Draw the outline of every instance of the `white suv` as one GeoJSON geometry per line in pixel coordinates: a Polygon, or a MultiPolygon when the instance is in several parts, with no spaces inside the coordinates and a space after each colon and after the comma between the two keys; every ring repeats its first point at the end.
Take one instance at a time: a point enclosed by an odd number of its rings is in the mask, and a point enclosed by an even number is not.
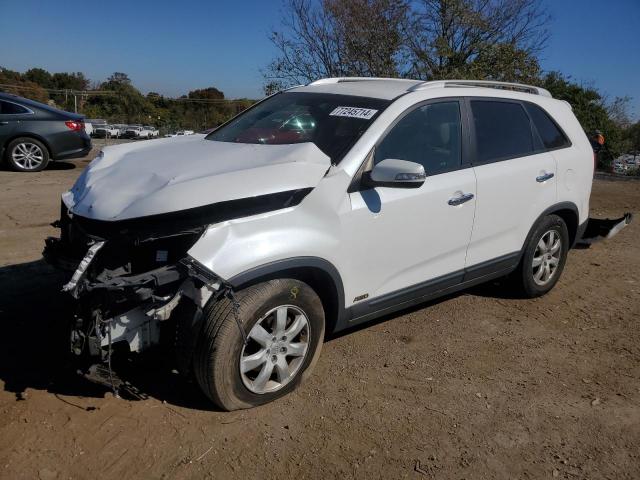
{"type": "Polygon", "coordinates": [[[106,147],[62,198],[61,239],[48,239],[45,255],[51,262],[76,269],[65,289],[79,301],[72,334],[72,348],[79,356],[88,353],[107,364],[115,343],[139,352],[159,342],[162,330],[175,340],[179,369],[195,376],[206,396],[228,411],[267,403],[293,390],[310,371],[319,355],[324,335],[504,275],[528,298],[546,294],[559,280],[567,254],[586,226],[593,173],[593,152],[568,103],[553,99],[545,89],[493,82],[341,78],[325,79],[270,96],[209,134],[106,147]]]}

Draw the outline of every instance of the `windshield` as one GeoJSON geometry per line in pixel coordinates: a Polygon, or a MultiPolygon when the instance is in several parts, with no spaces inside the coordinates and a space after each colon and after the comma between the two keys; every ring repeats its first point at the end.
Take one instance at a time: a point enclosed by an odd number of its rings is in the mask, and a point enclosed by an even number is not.
{"type": "Polygon", "coordinates": [[[390,103],[386,100],[364,97],[317,93],[285,92],[268,98],[209,134],[206,138],[215,141],[254,144],[291,144],[312,142],[337,164],[377,117],[390,103]]]}

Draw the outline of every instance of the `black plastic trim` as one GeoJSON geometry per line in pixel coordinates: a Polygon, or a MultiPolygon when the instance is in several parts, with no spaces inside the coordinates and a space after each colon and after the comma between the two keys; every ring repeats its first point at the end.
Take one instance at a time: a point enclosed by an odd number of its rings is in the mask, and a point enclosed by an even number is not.
{"type": "Polygon", "coordinates": [[[343,283],[340,274],[335,266],[330,262],[320,257],[306,256],[301,257],[295,257],[274,261],[245,271],[225,281],[235,289],[238,289],[259,279],[269,277],[276,273],[291,270],[306,268],[313,268],[321,270],[330,276],[337,295],[338,307],[338,317],[336,321],[339,325],[344,317],[345,307],[345,296],[343,283]]]}
{"type": "Polygon", "coordinates": [[[350,323],[361,318],[370,316],[378,312],[384,313],[391,309],[405,304],[414,300],[418,300],[442,290],[461,283],[464,276],[464,270],[460,270],[449,274],[426,281],[410,287],[373,298],[367,302],[358,303],[348,308],[350,323]]]}
{"type": "MultiPolygon", "coordinates": [[[[416,291],[411,287],[411,292],[401,291],[390,293],[399,300],[394,303],[379,308],[369,302],[366,306],[358,304],[346,309],[346,316],[349,320],[338,325],[337,330],[348,328],[422,303],[442,297],[509,274],[514,270],[517,265],[503,269],[499,262],[494,265],[494,269],[487,269],[485,274],[464,280],[465,270],[460,270],[454,273],[426,282],[420,290],[416,291]],[[462,279],[458,283],[451,282],[454,277],[462,279]]],[[[374,300],[380,301],[380,297],[374,300]]],[[[521,252],[517,252],[518,257],[521,252]]]]}
{"type": "Polygon", "coordinates": [[[579,225],[576,234],[573,244],[571,247],[572,248],[576,245],[578,241],[582,239],[588,226],[589,222],[588,218],[586,221],[579,225]]]}
{"type": "Polygon", "coordinates": [[[517,266],[520,260],[522,251],[517,251],[499,257],[492,260],[486,261],[467,268],[466,267],[463,281],[465,282],[486,276],[498,271],[509,270],[509,269],[514,270],[517,266]]]}
{"type": "Polygon", "coordinates": [[[497,258],[492,260],[420,283],[416,285],[373,298],[367,302],[355,304],[347,309],[347,317],[349,321],[349,326],[404,308],[424,302],[470,286],[476,282],[483,282],[509,273],[517,267],[522,253],[518,251],[497,258]]]}
{"type": "MultiPolygon", "coordinates": [[[[576,216],[577,221],[579,222],[579,211],[577,206],[572,202],[560,202],[544,210],[537,218],[533,224],[522,246],[523,251],[529,239],[536,227],[543,218],[558,211],[563,210],[571,210],[576,216]]],[[[575,237],[573,242],[570,248],[573,248],[578,238],[580,225],[578,223],[578,230],[575,237]]]]}
{"type": "Polygon", "coordinates": [[[313,188],[304,188],[240,199],[220,202],[193,208],[160,214],[115,221],[96,220],[73,214],[73,222],[78,224],[86,233],[108,239],[118,235],[124,235],[142,238],[151,236],[184,231],[227,220],[249,216],[298,205],[313,188]]]}
{"type": "Polygon", "coordinates": [[[386,182],[376,181],[371,178],[371,172],[365,172],[362,176],[360,180],[360,184],[366,189],[380,187],[395,188],[414,189],[419,188],[425,183],[426,177],[422,177],[422,181],[404,182],[400,181],[396,182],[386,182]]]}

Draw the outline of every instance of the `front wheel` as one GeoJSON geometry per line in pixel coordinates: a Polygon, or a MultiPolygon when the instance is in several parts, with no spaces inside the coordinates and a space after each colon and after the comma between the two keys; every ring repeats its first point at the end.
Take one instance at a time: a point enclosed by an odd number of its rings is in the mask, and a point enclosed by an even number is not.
{"type": "Polygon", "coordinates": [[[519,268],[513,274],[519,291],[527,298],[534,298],[545,294],[551,290],[558,281],[565,265],[569,247],[569,236],[566,224],[562,218],[556,215],[549,215],[542,220],[533,232],[527,242],[519,268]]]}
{"type": "Polygon", "coordinates": [[[312,288],[300,281],[292,279],[275,279],[249,287],[237,293],[238,308],[235,312],[231,301],[225,298],[213,302],[204,310],[205,322],[194,352],[193,368],[197,382],[206,395],[223,410],[234,410],[253,407],[270,402],[291,392],[309,375],[319,356],[323,340],[325,320],[321,300],[312,288]],[[238,322],[248,338],[245,343],[238,322]]]}

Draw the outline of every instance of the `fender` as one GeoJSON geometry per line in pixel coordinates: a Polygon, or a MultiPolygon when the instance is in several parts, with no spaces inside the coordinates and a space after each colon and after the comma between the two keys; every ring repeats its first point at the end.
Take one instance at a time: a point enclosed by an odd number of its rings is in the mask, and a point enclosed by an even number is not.
{"type": "Polygon", "coordinates": [[[225,281],[235,289],[238,289],[260,280],[274,278],[275,275],[283,272],[310,269],[319,270],[323,272],[331,278],[333,289],[335,293],[335,299],[337,306],[336,318],[332,318],[328,319],[328,325],[335,328],[328,328],[327,331],[336,330],[340,328],[346,316],[343,281],[340,274],[336,267],[329,261],[319,257],[307,256],[302,257],[295,257],[273,261],[250,269],[236,275],[225,281]]]}

